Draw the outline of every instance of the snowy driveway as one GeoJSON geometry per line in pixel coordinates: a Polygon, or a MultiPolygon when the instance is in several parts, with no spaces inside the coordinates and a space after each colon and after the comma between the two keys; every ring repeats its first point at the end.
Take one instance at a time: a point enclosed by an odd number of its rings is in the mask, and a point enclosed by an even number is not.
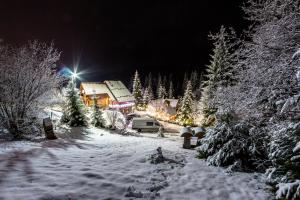
{"type": "Polygon", "coordinates": [[[124,136],[109,133],[103,130],[95,129],[89,129],[83,132],[90,133],[84,136],[73,130],[76,139],[61,139],[40,143],[18,142],[0,144],[0,200],[28,200],[37,199],[50,200],[97,199],[102,200],[107,199],[134,199],[139,196],[143,199],[168,199],[172,200],[215,199],[230,199],[257,200],[270,198],[265,190],[265,185],[258,180],[260,176],[251,174],[238,173],[228,176],[223,169],[207,166],[205,162],[194,158],[196,152],[182,149],[180,140],[162,139],[144,137],[124,136]],[[164,155],[180,162],[186,160],[185,166],[165,163],[156,165],[150,163],[149,157],[158,146],[162,147],[164,155]]]}

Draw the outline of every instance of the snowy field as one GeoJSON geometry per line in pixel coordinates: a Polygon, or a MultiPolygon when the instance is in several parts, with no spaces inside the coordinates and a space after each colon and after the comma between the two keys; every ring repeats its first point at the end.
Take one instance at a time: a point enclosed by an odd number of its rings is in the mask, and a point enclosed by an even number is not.
{"type": "Polygon", "coordinates": [[[145,135],[140,137],[132,136],[123,136],[110,133],[105,130],[91,128],[84,130],[77,129],[67,130],[65,134],[60,135],[60,139],[53,141],[45,141],[40,143],[24,142],[0,143],[0,200],[29,200],[38,199],[43,200],[106,199],[163,199],[167,200],[220,199],[252,200],[271,199],[260,175],[243,173],[227,174],[224,169],[207,166],[205,162],[195,158],[196,152],[191,150],[185,150],[181,148],[182,138],[175,137],[169,138],[156,138],[145,135]],[[160,145],[163,150],[163,154],[169,161],[157,164],[150,164],[150,157],[160,145]]]}

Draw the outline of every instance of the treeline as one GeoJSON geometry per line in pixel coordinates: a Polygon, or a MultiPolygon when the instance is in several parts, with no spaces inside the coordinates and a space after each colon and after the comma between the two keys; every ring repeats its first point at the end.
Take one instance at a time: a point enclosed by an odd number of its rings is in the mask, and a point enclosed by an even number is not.
{"type": "Polygon", "coordinates": [[[192,87],[193,92],[199,100],[201,93],[201,89],[203,81],[203,72],[195,70],[190,72],[186,71],[183,76],[181,81],[174,83],[174,79],[172,74],[166,75],[161,75],[160,73],[156,74],[148,73],[144,78],[140,76],[139,72],[137,70],[131,79],[129,88],[133,91],[134,85],[138,78],[141,85],[140,85],[143,95],[146,90],[146,94],[149,93],[150,99],[170,99],[179,98],[183,96],[189,80],[191,81],[192,87]]]}
{"type": "Polygon", "coordinates": [[[168,76],[159,74],[154,78],[151,72],[146,76],[142,84],[138,71],[136,71],[132,80],[132,92],[135,98],[135,105],[138,110],[145,110],[150,102],[151,100],[164,99],[178,99],[176,120],[179,124],[186,125],[193,125],[196,117],[197,109],[197,104],[200,99],[202,91],[203,78],[202,74],[196,71],[192,71],[191,73],[185,72],[181,86],[177,83],[175,87],[173,78],[171,74],[168,76]]]}

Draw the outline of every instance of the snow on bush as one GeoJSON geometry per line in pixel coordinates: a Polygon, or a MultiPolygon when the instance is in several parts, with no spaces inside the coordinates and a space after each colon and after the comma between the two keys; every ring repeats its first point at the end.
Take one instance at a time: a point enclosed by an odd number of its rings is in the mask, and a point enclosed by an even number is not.
{"type": "Polygon", "coordinates": [[[299,171],[300,167],[300,161],[299,156],[300,150],[299,146],[300,134],[300,122],[296,123],[292,123],[277,125],[277,130],[274,131],[271,140],[269,157],[273,164],[273,168],[267,171],[268,179],[269,183],[273,184],[278,189],[276,193],[276,198],[297,199],[300,197],[300,187],[299,183],[300,175],[299,171]]]}
{"type": "MultiPolygon", "coordinates": [[[[205,136],[201,141],[201,145],[198,149],[200,158],[206,158],[210,165],[221,166],[230,166],[230,170],[236,171],[245,170],[251,170],[255,169],[260,170],[265,170],[265,164],[264,160],[267,158],[266,151],[267,146],[265,142],[266,140],[266,136],[263,132],[258,132],[255,128],[244,122],[240,122],[226,123],[219,119],[217,124],[214,128],[208,129],[208,130],[205,136]]],[[[229,114],[226,114],[226,117],[222,117],[227,120],[229,114]]]]}
{"type": "Polygon", "coordinates": [[[288,199],[295,200],[300,199],[300,180],[296,180],[295,182],[287,183],[279,183],[278,185],[278,189],[276,193],[276,198],[279,199],[285,198],[288,199]]]}
{"type": "Polygon", "coordinates": [[[45,105],[45,97],[51,98],[54,90],[57,89],[60,82],[60,79],[56,72],[56,64],[60,57],[60,52],[55,49],[53,44],[49,44],[33,41],[19,47],[9,46],[0,46],[0,96],[0,120],[4,126],[15,137],[22,137],[23,131],[23,127],[26,127],[26,123],[30,123],[34,121],[33,119],[37,117],[39,112],[45,105]]]}
{"type": "Polygon", "coordinates": [[[126,128],[126,120],[124,116],[120,111],[114,110],[105,110],[103,113],[103,119],[104,117],[106,127],[107,127],[114,130],[115,129],[122,130],[126,128]]]}

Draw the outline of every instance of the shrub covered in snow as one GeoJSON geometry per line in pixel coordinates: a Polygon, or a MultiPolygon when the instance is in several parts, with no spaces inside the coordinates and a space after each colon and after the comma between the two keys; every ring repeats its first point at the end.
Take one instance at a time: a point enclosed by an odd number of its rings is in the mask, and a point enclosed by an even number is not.
{"type": "Polygon", "coordinates": [[[0,124],[5,128],[15,137],[22,137],[23,133],[22,127],[26,129],[27,124],[32,123],[40,111],[45,107],[46,99],[53,98],[54,90],[58,88],[60,82],[60,78],[56,72],[56,64],[60,57],[60,52],[55,49],[53,44],[50,45],[36,41],[32,41],[20,47],[8,46],[0,46],[0,109],[0,124]]]}
{"type": "Polygon", "coordinates": [[[126,127],[126,120],[124,116],[120,111],[116,110],[106,110],[103,112],[103,116],[105,121],[105,126],[113,130],[117,129],[120,130],[124,130],[126,127]]]}
{"type": "Polygon", "coordinates": [[[268,179],[269,183],[277,187],[279,189],[276,193],[277,198],[298,199],[300,196],[300,134],[300,122],[294,123],[277,125],[277,129],[273,133],[270,145],[270,150],[269,156],[274,166],[267,171],[268,179]]]}
{"type": "MultiPolygon", "coordinates": [[[[254,127],[245,122],[235,122],[227,123],[218,118],[218,122],[215,127],[208,130],[205,136],[201,141],[201,145],[198,149],[200,158],[205,158],[211,165],[220,166],[230,166],[231,170],[239,171],[244,170],[252,170],[254,169],[263,170],[266,168],[267,150],[267,143],[266,145],[267,137],[264,132],[260,132],[254,127]]],[[[231,114],[227,113],[225,119],[231,114]]]]}
{"type": "Polygon", "coordinates": [[[92,112],[92,117],[91,117],[92,119],[91,124],[96,127],[104,127],[105,125],[105,121],[103,117],[103,113],[99,106],[98,105],[96,101],[96,100],[95,98],[92,112]]]}

